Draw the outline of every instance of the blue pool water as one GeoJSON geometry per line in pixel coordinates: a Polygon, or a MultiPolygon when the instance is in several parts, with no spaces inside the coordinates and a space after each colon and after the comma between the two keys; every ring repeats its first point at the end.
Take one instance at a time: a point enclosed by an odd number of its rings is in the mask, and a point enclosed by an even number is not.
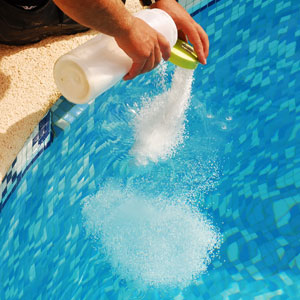
{"type": "MultiPolygon", "coordinates": [[[[277,299],[300,299],[300,102],[299,98],[300,80],[300,30],[298,24],[300,3],[296,1],[242,1],[222,0],[194,16],[207,31],[211,41],[211,51],[207,66],[196,68],[183,141],[172,156],[143,166],[136,165],[131,154],[135,136],[134,118],[142,103],[141,98],[153,98],[170,87],[174,67],[168,63],[164,85],[160,69],[128,83],[122,82],[107,92],[89,106],[67,130],[59,134],[51,145],[28,171],[2,211],[0,217],[0,299],[277,299]],[[180,245],[176,237],[183,241],[181,252],[193,257],[188,250],[194,246],[199,229],[211,238],[218,234],[222,235],[220,249],[213,255],[206,271],[198,276],[185,288],[176,285],[142,287],[127,269],[118,268],[125,258],[116,250],[109,258],[102,246],[104,239],[97,237],[97,221],[103,225],[108,249],[115,250],[115,240],[120,234],[112,225],[119,221],[99,213],[100,218],[84,210],[86,201],[108,208],[98,199],[123,200],[129,199],[134,207],[140,200],[140,212],[144,218],[145,210],[151,212],[149,222],[158,217],[167,221],[169,216],[180,216],[181,225],[177,217],[160,228],[165,236],[175,227],[177,231],[168,240],[180,245]]],[[[137,255],[131,264],[143,280],[141,265],[150,263],[137,255]]],[[[163,268],[176,249],[171,248],[169,257],[156,253],[155,257],[162,259],[160,273],[163,277],[168,270],[163,268]]],[[[161,247],[154,239],[148,254],[161,247]]],[[[139,234],[135,227],[121,234],[139,234]]],[[[187,268],[177,274],[176,278],[195,264],[186,262],[187,268]]],[[[145,226],[146,240],[153,235],[145,226]]]]}

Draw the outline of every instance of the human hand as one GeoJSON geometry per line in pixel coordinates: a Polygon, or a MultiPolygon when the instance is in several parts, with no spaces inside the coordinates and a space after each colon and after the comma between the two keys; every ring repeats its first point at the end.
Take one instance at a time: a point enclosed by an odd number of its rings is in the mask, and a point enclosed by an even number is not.
{"type": "Polygon", "coordinates": [[[155,68],[159,63],[160,63],[162,56],[164,60],[168,60],[170,56],[171,52],[170,46],[169,42],[165,38],[165,37],[156,31],[141,19],[133,17],[132,21],[130,25],[127,33],[121,32],[123,33],[115,37],[115,39],[120,48],[133,60],[132,66],[128,73],[124,76],[123,80],[129,80],[135,78],[137,75],[148,72],[155,68]]]}
{"type": "Polygon", "coordinates": [[[179,38],[185,41],[189,40],[193,45],[199,61],[203,64],[206,64],[206,59],[209,53],[209,42],[208,37],[206,33],[200,25],[193,20],[193,19],[183,7],[178,3],[174,0],[160,0],[155,3],[151,5],[151,8],[158,8],[163,10],[169,14],[173,19],[176,25],[179,32],[178,33],[179,38]]]}

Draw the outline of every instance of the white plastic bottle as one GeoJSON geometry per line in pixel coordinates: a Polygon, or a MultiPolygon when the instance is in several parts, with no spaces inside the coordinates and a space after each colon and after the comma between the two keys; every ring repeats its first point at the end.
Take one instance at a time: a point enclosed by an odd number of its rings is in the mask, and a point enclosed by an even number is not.
{"type": "MultiPolygon", "coordinates": [[[[99,34],[94,38],[59,58],[54,65],[54,77],[56,85],[66,99],[74,103],[80,104],[88,102],[101,94],[122,79],[125,74],[130,70],[132,63],[131,59],[117,44],[113,37],[103,34],[99,34]]],[[[160,33],[169,41],[171,49],[177,41],[177,28],[172,18],[165,12],[159,9],[140,10],[135,16],[143,20],[160,33]]]]}

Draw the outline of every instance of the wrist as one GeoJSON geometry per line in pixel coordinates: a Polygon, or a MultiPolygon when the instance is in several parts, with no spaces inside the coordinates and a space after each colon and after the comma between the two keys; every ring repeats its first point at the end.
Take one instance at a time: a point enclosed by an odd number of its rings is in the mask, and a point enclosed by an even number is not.
{"type": "Polygon", "coordinates": [[[136,19],[132,14],[128,13],[128,15],[123,19],[124,21],[120,24],[118,29],[113,36],[115,37],[113,38],[120,38],[128,36],[134,25],[135,19],[136,19]]]}

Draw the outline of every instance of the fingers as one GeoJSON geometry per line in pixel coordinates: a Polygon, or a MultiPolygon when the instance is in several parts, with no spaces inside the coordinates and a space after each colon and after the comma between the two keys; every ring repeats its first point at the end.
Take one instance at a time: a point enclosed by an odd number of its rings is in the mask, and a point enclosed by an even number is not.
{"type": "Polygon", "coordinates": [[[198,57],[198,59],[202,64],[206,64],[206,60],[208,56],[209,52],[209,41],[208,37],[206,33],[201,26],[194,21],[186,23],[180,25],[181,29],[178,33],[179,37],[180,38],[185,41],[186,41],[186,36],[188,39],[194,47],[194,49],[198,57]]]}
{"type": "Polygon", "coordinates": [[[191,27],[190,27],[187,34],[188,38],[193,45],[196,53],[200,62],[201,63],[205,65],[206,63],[206,57],[202,41],[198,32],[197,27],[193,27],[195,26],[191,27]]]}
{"type": "Polygon", "coordinates": [[[208,57],[209,53],[209,39],[206,33],[203,28],[200,25],[196,24],[198,25],[197,28],[198,33],[202,42],[204,53],[206,58],[208,57]]]}
{"type": "Polygon", "coordinates": [[[153,68],[156,68],[161,61],[162,57],[162,54],[160,49],[159,46],[156,46],[155,49],[155,59],[153,68]]]}
{"type": "Polygon", "coordinates": [[[161,54],[164,60],[166,61],[170,58],[171,52],[170,44],[169,43],[163,35],[159,34],[158,35],[158,42],[161,54]]]}
{"type": "Polygon", "coordinates": [[[138,75],[142,73],[141,72],[143,69],[146,62],[147,61],[142,61],[144,62],[138,62],[140,63],[134,62],[133,62],[132,66],[128,73],[122,78],[125,80],[130,80],[134,78],[138,75]]]}
{"type": "Polygon", "coordinates": [[[172,4],[170,6],[170,2],[166,0],[162,1],[156,1],[156,3],[151,5],[151,8],[158,8],[163,10],[171,16],[175,23],[177,28],[178,28],[179,32],[178,31],[179,38],[185,41],[189,40],[193,45],[199,60],[202,64],[206,64],[206,59],[208,55],[209,51],[209,43],[208,36],[200,25],[196,23],[193,19],[188,13],[178,2],[172,1],[172,4]]]}
{"type": "Polygon", "coordinates": [[[181,30],[179,30],[178,33],[178,38],[183,41],[188,42],[188,40],[186,34],[181,30]]]}
{"type": "Polygon", "coordinates": [[[157,46],[148,58],[142,62],[136,63],[138,62],[134,62],[129,72],[125,75],[123,79],[126,80],[130,80],[143,73],[149,72],[150,71],[156,67],[160,63],[162,55],[161,56],[160,48],[157,46]]]}
{"type": "Polygon", "coordinates": [[[155,67],[156,61],[155,57],[155,53],[152,52],[150,56],[147,60],[145,64],[144,65],[143,69],[141,70],[140,74],[145,73],[150,71],[155,67]]]}
{"type": "Polygon", "coordinates": [[[123,79],[126,80],[130,80],[143,73],[149,72],[150,71],[156,67],[160,62],[162,57],[166,60],[168,60],[171,54],[171,51],[169,43],[163,36],[158,34],[157,42],[154,46],[152,51],[150,55],[143,60],[141,61],[134,61],[130,70],[124,77],[123,79]]]}

